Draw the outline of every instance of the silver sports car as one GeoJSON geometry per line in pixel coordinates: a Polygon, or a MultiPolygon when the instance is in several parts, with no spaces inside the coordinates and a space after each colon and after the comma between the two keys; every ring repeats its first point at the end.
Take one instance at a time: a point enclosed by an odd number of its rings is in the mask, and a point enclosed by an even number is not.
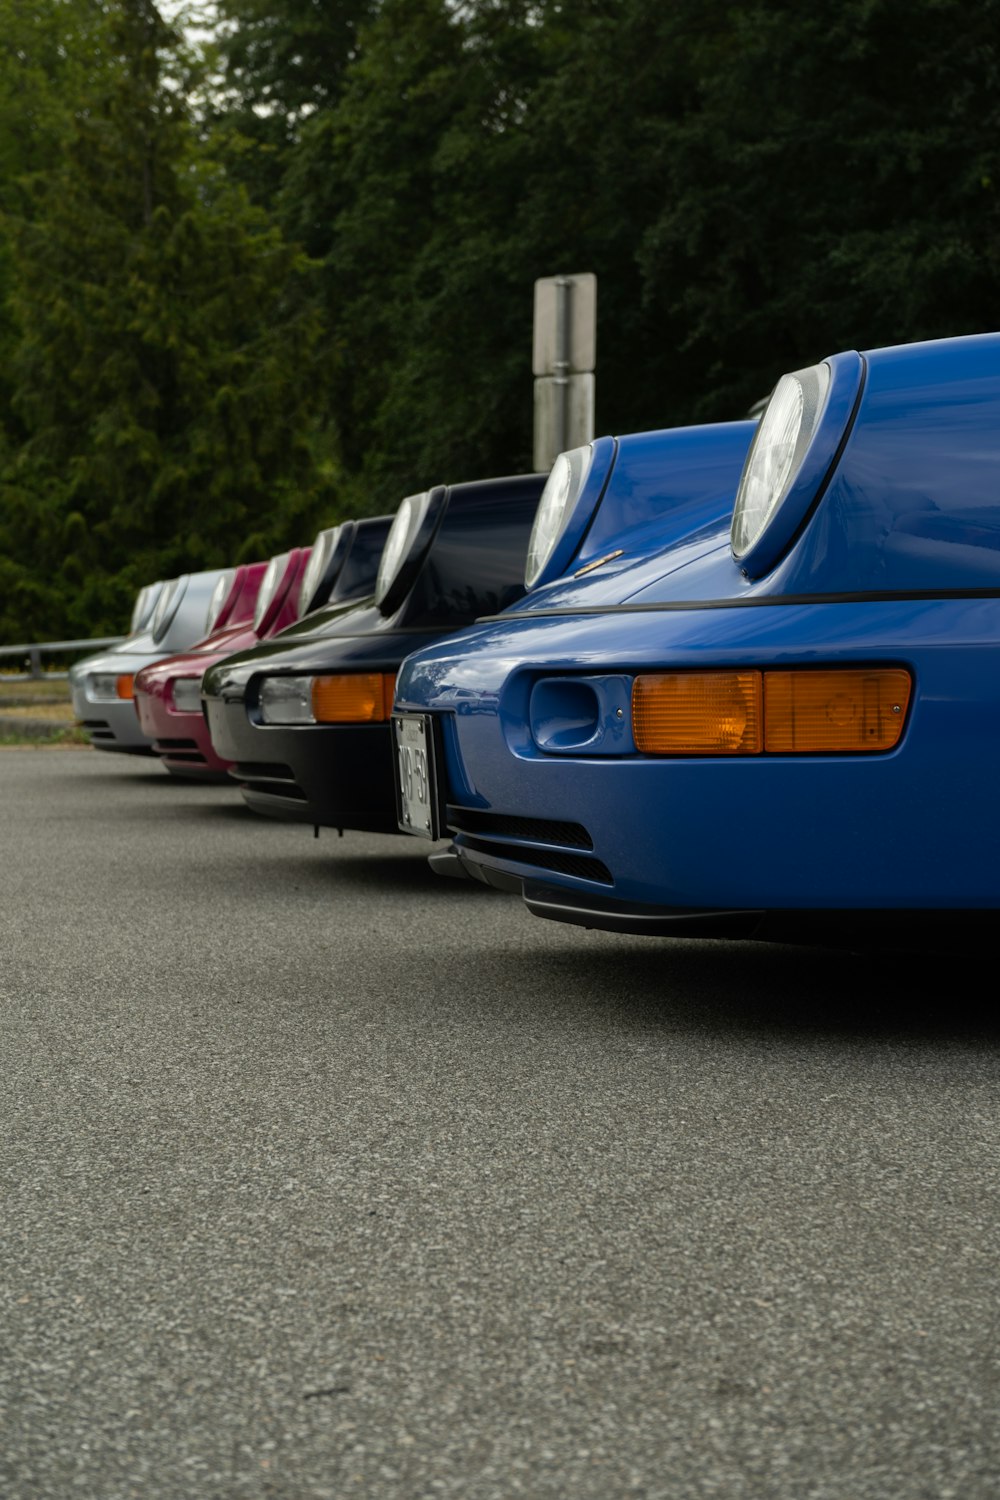
{"type": "Polygon", "coordinates": [[[77,662],[69,673],[73,709],[96,749],[134,753],[150,753],[151,741],[142,733],[133,703],[133,678],[144,666],[186,649],[208,634],[226,597],[234,570],[213,569],[180,577],[150,588],[158,590],[153,611],[144,622],[138,600],[132,621],[140,620],[130,635],[118,645],[77,662]]]}

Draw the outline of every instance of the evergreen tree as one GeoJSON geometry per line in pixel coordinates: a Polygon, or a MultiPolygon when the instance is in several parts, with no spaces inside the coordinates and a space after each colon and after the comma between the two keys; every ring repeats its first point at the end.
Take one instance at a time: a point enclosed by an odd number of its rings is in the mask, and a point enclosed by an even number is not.
{"type": "Polygon", "coordinates": [[[994,326],[1000,278],[1000,5],[994,0],[970,8],[954,0],[838,0],[838,4],[804,7],[782,0],[733,8],[716,0],[678,0],[667,9],[650,0],[634,0],[658,32],[660,46],[680,49],[689,79],[687,107],[681,117],[661,123],[650,164],[663,187],[657,212],[640,228],[644,307],[651,318],[683,322],[689,359],[700,373],[692,414],[716,416],[766,390],[780,373],[838,350],[980,331],[994,326]]]}
{"type": "Polygon", "coordinates": [[[280,191],[288,161],[304,121],[335,104],[356,52],[358,29],[376,12],[378,0],[339,0],[321,5],[314,0],[218,0],[218,21],[211,53],[215,74],[209,110],[214,137],[223,145],[231,173],[246,186],[254,200],[273,208],[280,191]]]}
{"type": "Polygon", "coordinates": [[[65,160],[36,183],[32,214],[8,225],[16,283],[11,305],[21,335],[12,361],[13,401],[27,436],[0,475],[0,517],[15,559],[28,556],[45,585],[46,621],[18,616],[4,628],[98,632],[118,625],[132,590],[154,576],[231,561],[249,532],[274,543],[310,530],[328,490],[330,464],[316,461],[321,390],[313,363],[316,329],[304,259],[196,147],[179,96],[162,86],[158,54],[171,40],[151,0],[118,0],[110,11],[109,47],[118,64],[106,87],[78,112],[65,160]]]}

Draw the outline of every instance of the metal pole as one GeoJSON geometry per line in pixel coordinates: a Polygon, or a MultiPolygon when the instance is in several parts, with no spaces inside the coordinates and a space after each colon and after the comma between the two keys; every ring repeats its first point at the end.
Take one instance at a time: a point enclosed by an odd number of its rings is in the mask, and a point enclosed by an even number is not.
{"type": "Polygon", "coordinates": [[[572,282],[569,277],[559,276],[555,279],[556,299],[556,356],[553,365],[556,404],[555,419],[555,429],[557,437],[557,453],[565,450],[568,445],[568,412],[570,349],[570,301],[572,282]]]}

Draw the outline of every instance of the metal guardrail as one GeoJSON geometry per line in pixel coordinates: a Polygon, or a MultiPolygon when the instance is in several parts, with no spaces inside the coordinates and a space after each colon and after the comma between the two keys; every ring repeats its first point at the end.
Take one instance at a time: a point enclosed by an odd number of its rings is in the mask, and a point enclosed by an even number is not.
{"type": "Polygon", "coordinates": [[[69,675],[65,671],[42,671],[42,656],[46,654],[59,654],[69,651],[101,648],[118,644],[127,637],[120,635],[106,637],[61,641],[39,642],[0,647],[0,658],[17,657],[26,658],[30,670],[18,673],[2,672],[2,680],[8,682],[36,680],[44,677],[50,680],[63,680],[69,675]]]}

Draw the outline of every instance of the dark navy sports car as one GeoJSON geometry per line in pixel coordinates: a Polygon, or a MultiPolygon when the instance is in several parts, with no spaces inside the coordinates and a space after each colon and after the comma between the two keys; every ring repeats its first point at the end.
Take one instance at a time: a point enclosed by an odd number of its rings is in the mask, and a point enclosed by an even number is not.
{"type": "Polygon", "coordinates": [[[396,672],[402,657],[485,614],[503,609],[523,593],[524,557],[545,476],[524,475],[435,488],[403,500],[385,540],[372,597],[349,605],[338,603],[318,610],[271,641],[229,657],[206,672],[201,691],[214,750],[231,768],[248,804],[258,812],[322,826],[397,833],[389,720],[396,672]]]}
{"type": "MultiPolygon", "coordinates": [[[[854,940],[988,926],[1000,901],[1000,812],[994,764],[1000,726],[1000,335],[841,354],[781,378],[742,469],[734,506],[665,548],[641,525],[585,540],[576,574],[544,582],[512,609],[407,659],[396,683],[401,821],[411,831],[453,835],[452,852],[431,857],[440,867],[519,891],[535,915],[627,932],[854,940]]],[[[592,485],[601,454],[598,446],[563,463],[567,512],[592,485]]],[[[624,442],[604,484],[628,497],[635,489],[624,442]]]]}

